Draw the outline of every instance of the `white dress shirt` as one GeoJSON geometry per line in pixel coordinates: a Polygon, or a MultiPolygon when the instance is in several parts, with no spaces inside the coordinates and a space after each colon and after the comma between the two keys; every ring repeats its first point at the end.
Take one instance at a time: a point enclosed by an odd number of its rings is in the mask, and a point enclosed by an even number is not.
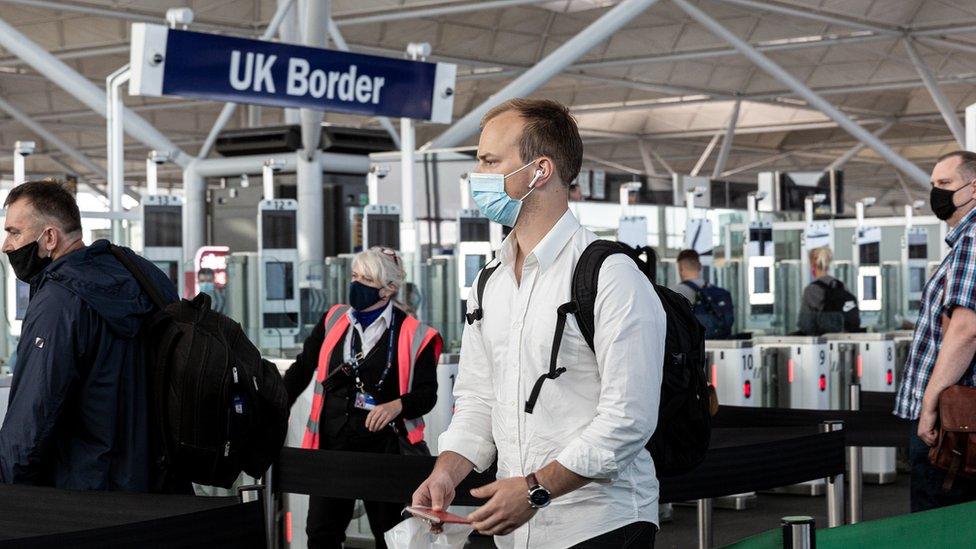
{"type": "Polygon", "coordinates": [[[369,326],[364,329],[358,322],[354,314],[354,309],[350,308],[346,314],[350,322],[351,329],[347,331],[344,340],[343,351],[345,360],[348,361],[353,358],[352,347],[352,338],[353,330],[358,331],[362,345],[362,351],[365,356],[379,341],[393,321],[392,304],[392,299],[387,305],[380,317],[373,321],[369,326]]]}
{"type": "MultiPolygon", "coordinates": [[[[556,499],[516,532],[494,539],[499,547],[565,548],[637,521],[657,522],[658,483],[650,454],[644,447],[655,429],[659,404],[666,328],[665,310],[650,283],[629,257],[617,254],[608,258],[601,268],[595,307],[595,355],[587,346],[572,315],[568,316],[557,362],[568,370],[556,380],[545,380],[533,414],[524,413],[526,401],[537,378],[548,371],[558,307],[570,300],[571,276],[582,251],[598,237],[582,227],[569,210],[525,259],[520,286],[516,282],[514,270],[516,251],[512,235],[504,241],[499,254],[501,265],[485,285],[483,320],[464,328],[458,376],[455,384],[456,410],[449,428],[439,439],[439,450],[456,452],[472,462],[478,472],[487,469],[497,457],[499,479],[525,475],[537,471],[554,460],[577,474],[597,481],[556,499]]],[[[469,313],[478,307],[474,292],[468,302],[469,313]]]]}

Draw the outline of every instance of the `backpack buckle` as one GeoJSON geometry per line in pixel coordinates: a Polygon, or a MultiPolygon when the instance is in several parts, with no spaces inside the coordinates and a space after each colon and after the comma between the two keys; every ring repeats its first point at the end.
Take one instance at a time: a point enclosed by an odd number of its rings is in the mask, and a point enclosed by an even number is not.
{"type": "Polygon", "coordinates": [[[466,313],[465,315],[466,321],[468,325],[473,325],[476,321],[480,321],[483,316],[481,307],[476,309],[471,313],[466,313]]]}

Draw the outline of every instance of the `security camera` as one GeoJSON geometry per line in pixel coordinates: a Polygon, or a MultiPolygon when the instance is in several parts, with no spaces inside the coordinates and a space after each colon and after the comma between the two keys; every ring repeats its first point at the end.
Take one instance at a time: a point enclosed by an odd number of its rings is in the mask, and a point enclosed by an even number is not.
{"type": "Polygon", "coordinates": [[[414,42],[408,44],[407,49],[407,54],[415,59],[425,59],[430,56],[432,50],[430,43],[412,43],[414,42]]]}
{"type": "Polygon", "coordinates": [[[913,209],[918,210],[922,209],[926,204],[926,201],[922,200],[915,200],[912,204],[913,209]]]}
{"type": "Polygon", "coordinates": [[[15,141],[15,153],[21,156],[28,156],[34,153],[37,144],[33,141],[15,141]]]}
{"type": "Polygon", "coordinates": [[[147,159],[158,165],[162,165],[171,160],[170,154],[169,153],[153,150],[148,153],[147,159]]]}
{"type": "Polygon", "coordinates": [[[171,28],[175,28],[179,25],[183,26],[184,28],[193,22],[194,16],[192,9],[184,7],[182,8],[171,8],[166,11],[166,19],[171,28]]]}
{"type": "Polygon", "coordinates": [[[250,183],[249,178],[249,177],[246,173],[242,173],[240,176],[240,187],[243,188],[248,188],[250,183]]]}
{"type": "Polygon", "coordinates": [[[703,186],[697,186],[690,190],[690,192],[693,192],[696,197],[701,197],[705,194],[707,189],[703,186]]]}
{"type": "Polygon", "coordinates": [[[264,166],[268,167],[274,172],[278,172],[282,170],[285,165],[284,161],[276,159],[269,159],[265,161],[264,166]]]}
{"type": "Polygon", "coordinates": [[[761,201],[765,199],[767,195],[768,194],[764,191],[756,191],[758,192],[750,193],[754,198],[757,201],[761,201]]]}
{"type": "Polygon", "coordinates": [[[389,166],[384,164],[374,164],[369,167],[369,172],[375,175],[379,179],[383,179],[389,174],[390,170],[389,166]]]}
{"type": "Polygon", "coordinates": [[[866,208],[870,207],[876,203],[876,197],[866,197],[860,200],[860,201],[863,205],[866,208]]]}
{"type": "Polygon", "coordinates": [[[813,203],[818,204],[824,202],[827,198],[826,194],[820,193],[816,193],[818,194],[814,194],[809,197],[812,201],[813,203]]]}

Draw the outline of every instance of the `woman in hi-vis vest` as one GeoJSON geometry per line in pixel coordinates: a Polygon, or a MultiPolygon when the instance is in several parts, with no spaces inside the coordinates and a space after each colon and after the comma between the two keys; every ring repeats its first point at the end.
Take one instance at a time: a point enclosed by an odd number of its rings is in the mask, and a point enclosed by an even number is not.
{"type": "MultiPolygon", "coordinates": [[[[307,449],[398,454],[430,454],[423,441],[424,427],[422,416],[433,409],[437,398],[436,368],[442,347],[442,336],[395,305],[394,300],[405,279],[402,260],[393,249],[375,247],[354,256],[348,304],[332,307],[305,341],[302,352],[283,377],[292,405],[314,377],[314,396],[302,446],[307,449]]],[[[354,511],[354,499],[311,497],[306,528],[309,548],[340,548],[354,511]]],[[[382,535],[401,520],[402,504],[365,501],[365,510],[378,548],[386,548],[382,535]]]]}

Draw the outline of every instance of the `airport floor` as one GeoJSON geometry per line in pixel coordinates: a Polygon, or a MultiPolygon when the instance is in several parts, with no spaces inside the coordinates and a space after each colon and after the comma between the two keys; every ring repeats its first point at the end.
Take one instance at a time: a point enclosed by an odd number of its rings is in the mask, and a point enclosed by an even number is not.
{"type": "MultiPolygon", "coordinates": [[[[781,517],[793,515],[809,515],[815,518],[818,528],[827,524],[825,496],[816,497],[776,494],[760,494],[755,507],[741,511],[714,509],[714,547],[721,547],[778,526],[781,517]]],[[[864,485],[863,520],[871,520],[909,513],[909,475],[899,474],[895,483],[884,485],[864,485]]],[[[663,524],[655,545],[656,549],[692,549],[697,547],[697,514],[695,506],[674,506],[673,520],[663,524]]],[[[489,538],[473,538],[467,547],[473,549],[487,549],[495,546],[489,538]]],[[[348,547],[367,548],[373,545],[357,544],[348,547]]]]}

